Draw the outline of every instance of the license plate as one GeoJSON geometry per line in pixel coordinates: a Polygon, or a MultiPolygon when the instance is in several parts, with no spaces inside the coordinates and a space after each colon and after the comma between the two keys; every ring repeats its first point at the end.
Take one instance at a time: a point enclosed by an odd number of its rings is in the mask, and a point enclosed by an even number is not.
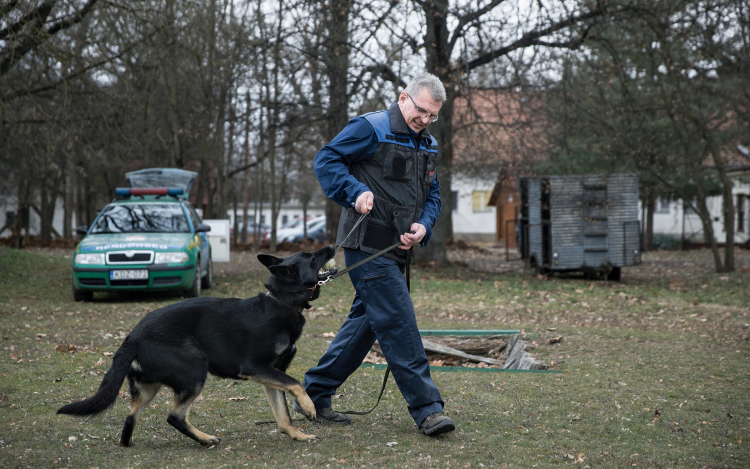
{"type": "Polygon", "coordinates": [[[148,279],[148,270],[111,270],[110,273],[110,280],[119,280],[142,279],[148,279]]]}

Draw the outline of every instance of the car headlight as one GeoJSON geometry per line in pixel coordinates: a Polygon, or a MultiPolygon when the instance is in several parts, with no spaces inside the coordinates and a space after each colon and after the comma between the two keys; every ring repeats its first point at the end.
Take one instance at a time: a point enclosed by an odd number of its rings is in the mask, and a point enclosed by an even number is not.
{"type": "Polygon", "coordinates": [[[181,263],[189,261],[189,256],[184,252],[159,252],[155,254],[155,264],[168,263],[181,263]]]}
{"type": "Polygon", "coordinates": [[[74,261],[77,264],[100,265],[105,265],[105,253],[83,253],[81,254],[76,254],[74,261]]]}

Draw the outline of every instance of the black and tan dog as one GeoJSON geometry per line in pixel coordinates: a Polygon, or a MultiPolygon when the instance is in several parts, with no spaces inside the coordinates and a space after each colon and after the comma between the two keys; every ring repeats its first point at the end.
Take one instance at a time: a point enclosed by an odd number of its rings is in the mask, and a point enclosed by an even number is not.
{"type": "Polygon", "coordinates": [[[300,336],[305,322],[302,312],[319,294],[319,271],[334,254],[333,246],[329,246],[312,253],[298,253],[283,259],[260,254],[258,258],[273,274],[265,285],[269,292],[249,299],[225,298],[198,298],[182,301],[148,313],[127,336],[113,358],[113,362],[95,395],[86,400],[62,406],[57,413],[78,416],[96,415],[114,404],[124,379],[128,378],[132,403],[131,413],[125,420],[120,442],[125,447],[133,443],[132,435],[138,418],[164,385],[174,389],[174,406],[167,421],[179,431],[204,445],[217,444],[219,439],[198,430],[188,422],[189,407],[202,391],[208,373],[225,378],[252,380],[262,384],[280,430],[296,440],[307,441],[317,438],[299,431],[292,425],[284,394],[286,390],[296,398],[308,419],[313,420],[316,415],[315,407],[299,382],[285,373],[296,352],[295,343],[300,336]]]}

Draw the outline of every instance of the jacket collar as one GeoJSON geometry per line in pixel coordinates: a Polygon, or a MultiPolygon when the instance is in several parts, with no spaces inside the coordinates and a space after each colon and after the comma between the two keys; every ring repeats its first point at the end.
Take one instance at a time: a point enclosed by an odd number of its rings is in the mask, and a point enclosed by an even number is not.
{"type": "MultiPolygon", "coordinates": [[[[398,101],[394,101],[388,109],[391,129],[394,133],[411,135],[415,133],[406,123],[404,118],[398,105],[398,101]]],[[[421,138],[427,138],[430,142],[430,135],[426,128],[417,136],[421,138]]]]}

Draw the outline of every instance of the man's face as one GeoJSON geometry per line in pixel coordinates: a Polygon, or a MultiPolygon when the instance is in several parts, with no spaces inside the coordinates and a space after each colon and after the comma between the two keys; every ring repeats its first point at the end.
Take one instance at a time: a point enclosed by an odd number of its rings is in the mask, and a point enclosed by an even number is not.
{"type": "Polygon", "coordinates": [[[413,131],[418,133],[426,128],[432,121],[432,116],[437,116],[442,104],[441,102],[434,100],[427,89],[423,89],[418,95],[409,97],[405,91],[400,94],[398,104],[402,114],[407,124],[413,131]]]}

